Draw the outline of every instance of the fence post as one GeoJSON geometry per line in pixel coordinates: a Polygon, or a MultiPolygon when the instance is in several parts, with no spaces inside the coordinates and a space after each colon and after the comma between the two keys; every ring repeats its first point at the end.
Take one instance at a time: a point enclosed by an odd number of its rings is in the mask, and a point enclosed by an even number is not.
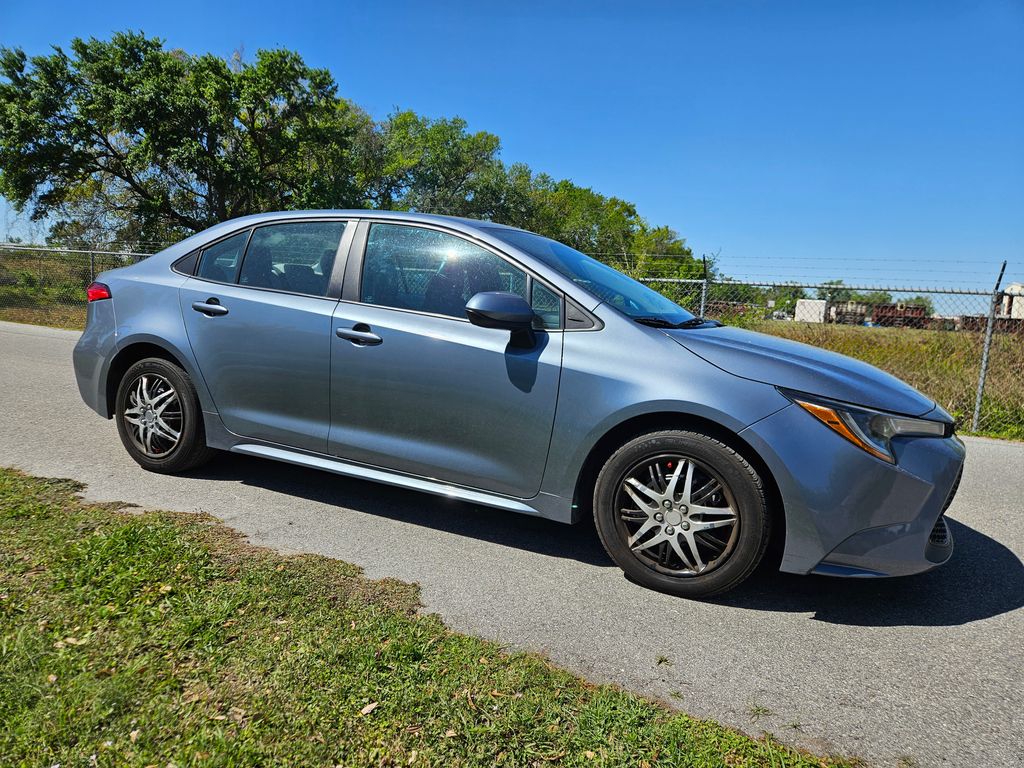
{"type": "Polygon", "coordinates": [[[701,287],[700,309],[698,315],[700,317],[704,317],[706,313],[706,303],[708,283],[707,268],[707,264],[706,257],[702,256],[703,268],[703,277],[701,287]]]}
{"type": "Polygon", "coordinates": [[[1007,262],[1004,260],[995,284],[991,297],[984,338],[981,363],[977,387],[975,405],[973,414],[971,430],[974,432],[978,431],[985,384],[989,362],[990,349],[995,319],[996,309],[1001,295],[1000,286],[1007,262]]]}
{"type": "Polygon", "coordinates": [[[96,276],[95,253],[90,252],[90,282],[95,281],[96,276]]]}

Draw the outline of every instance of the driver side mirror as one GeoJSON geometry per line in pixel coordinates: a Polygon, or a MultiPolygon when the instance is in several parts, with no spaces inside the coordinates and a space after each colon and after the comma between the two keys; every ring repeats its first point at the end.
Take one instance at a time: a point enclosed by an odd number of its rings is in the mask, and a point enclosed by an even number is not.
{"type": "Polygon", "coordinates": [[[471,323],[480,327],[500,329],[511,331],[511,341],[514,346],[528,348],[534,346],[535,340],[533,329],[534,313],[529,303],[519,295],[507,292],[481,292],[473,296],[465,306],[466,314],[471,323]]]}

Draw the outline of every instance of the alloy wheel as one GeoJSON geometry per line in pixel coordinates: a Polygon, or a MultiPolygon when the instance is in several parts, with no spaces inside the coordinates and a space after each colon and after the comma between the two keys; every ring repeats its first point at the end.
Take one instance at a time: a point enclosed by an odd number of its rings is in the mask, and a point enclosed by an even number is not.
{"type": "Polygon", "coordinates": [[[641,460],[626,472],[619,483],[616,501],[618,527],[631,552],[646,566],[669,576],[689,577],[705,574],[723,564],[735,548],[740,526],[738,510],[733,494],[718,474],[707,465],[687,456],[676,454],[663,454],[641,460]]]}
{"type": "Polygon", "coordinates": [[[123,419],[128,429],[128,433],[134,445],[148,457],[160,458],[169,454],[179,444],[183,419],[181,403],[177,392],[166,377],[153,373],[145,373],[138,376],[126,390],[123,412],[123,419]]]}

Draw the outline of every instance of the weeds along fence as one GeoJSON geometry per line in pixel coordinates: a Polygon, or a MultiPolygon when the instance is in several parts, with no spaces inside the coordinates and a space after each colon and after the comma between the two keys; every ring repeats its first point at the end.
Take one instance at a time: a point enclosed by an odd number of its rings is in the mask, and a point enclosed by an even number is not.
{"type": "Polygon", "coordinates": [[[1016,285],[1004,291],[998,283],[990,290],[841,285],[830,283],[744,282],[654,277],[638,278],[696,314],[722,322],[828,349],[865,361],[895,375],[931,397],[958,419],[961,431],[1024,440],[1024,289],[1016,285]]]}
{"type": "MultiPolygon", "coordinates": [[[[961,431],[1024,440],[1024,286],[1015,284],[1002,288],[1002,273],[991,288],[915,288],[904,285],[858,286],[819,280],[745,282],[713,278],[665,276],[655,263],[621,262],[605,259],[697,314],[734,325],[832,350],[865,361],[897,376],[934,399],[958,419],[961,431]]],[[[85,287],[102,271],[131,264],[150,254],[140,252],[0,244],[0,319],[79,329],[85,322],[85,287]]]]}
{"type": "Polygon", "coordinates": [[[85,321],[85,289],[101,272],[135,263],[151,254],[105,250],[81,250],[17,244],[0,244],[0,319],[67,328],[83,328],[85,321]]]}

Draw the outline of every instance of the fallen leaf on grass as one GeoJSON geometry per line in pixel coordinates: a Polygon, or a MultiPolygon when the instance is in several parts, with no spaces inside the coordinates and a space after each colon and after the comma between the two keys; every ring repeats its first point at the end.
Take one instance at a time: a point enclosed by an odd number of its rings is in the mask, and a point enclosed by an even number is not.
{"type": "Polygon", "coordinates": [[[456,736],[457,732],[456,731],[452,729],[447,729],[444,734],[445,738],[451,738],[456,736]]]}
{"type": "Polygon", "coordinates": [[[379,702],[373,702],[368,704],[361,709],[360,712],[361,715],[367,715],[379,706],[379,702]]]}
{"type": "Polygon", "coordinates": [[[140,729],[135,729],[130,732],[129,737],[131,743],[134,744],[136,743],[140,734],[140,729]]]}

